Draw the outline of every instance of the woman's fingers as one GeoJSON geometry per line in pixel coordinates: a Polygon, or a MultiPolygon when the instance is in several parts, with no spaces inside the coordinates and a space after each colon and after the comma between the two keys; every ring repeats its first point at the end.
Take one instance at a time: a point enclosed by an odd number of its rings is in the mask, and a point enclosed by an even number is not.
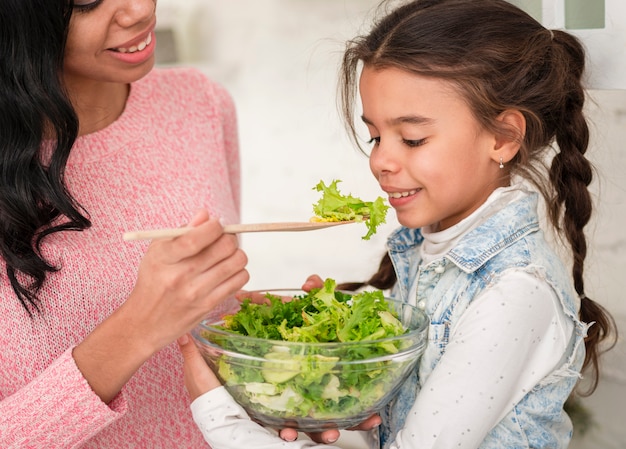
{"type": "MultiPolygon", "coordinates": [[[[242,250],[238,248],[237,241],[227,234],[221,237],[187,257],[174,262],[169,257],[171,246],[159,245],[150,248],[141,264],[137,285],[140,290],[144,290],[157,296],[170,297],[177,297],[181,302],[192,303],[205,298],[208,303],[215,303],[208,296],[218,297],[226,292],[228,297],[243,287],[248,280],[248,276],[245,270],[247,263],[247,256],[242,250]]],[[[183,236],[178,239],[187,237],[183,236]]]]}
{"type": "MultiPolygon", "coordinates": [[[[197,295],[204,295],[219,285],[225,280],[231,278],[241,271],[247,263],[247,257],[239,248],[237,236],[224,234],[221,224],[215,219],[210,219],[207,211],[203,210],[196,214],[189,224],[192,229],[184,235],[173,239],[154,241],[149,247],[144,259],[145,265],[150,265],[146,270],[154,273],[161,272],[163,276],[162,281],[165,287],[172,290],[186,290],[197,295]]],[[[245,284],[240,284],[236,290],[228,289],[230,295],[241,288],[245,284]]],[[[231,283],[236,281],[237,277],[231,283]]]]}
{"type": "MultiPolygon", "coordinates": [[[[232,235],[227,236],[223,234],[223,229],[218,219],[206,219],[204,222],[194,224],[191,229],[183,235],[172,239],[166,239],[156,240],[151,243],[148,249],[148,253],[156,253],[159,258],[157,261],[168,264],[176,264],[195,256],[223,237],[236,243],[236,236],[232,235]]],[[[195,218],[202,216],[196,216],[195,218]]]]}
{"type": "Polygon", "coordinates": [[[202,209],[197,212],[196,212],[195,216],[191,219],[188,225],[194,227],[208,220],[209,220],[210,216],[207,210],[206,209],[202,209]]]}
{"type": "Polygon", "coordinates": [[[200,307],[206,311],[207,308],[211,309],[215,307],[226,298],[232,297],[240,288],[248,282],[249,278],[249,273],[244,269],[247,258],[243,252],[239,251],[232,259],[196,277],[189,286],[190,290],[189,297],[200,299],[200,307]]]}
{"type": "Polygon", "coordinates": [[[137,281],[133,292],[125,304],[131,318],[145,335],[157,349],[169,343],[199,323],[210,310],[242,288],[249,281],[249,275],[245,268],[247,264],[247,256],[238,246],[238,242],[235,236],[225,234],[219,221],[209,218],[207,212],[199,212],[191,222],[195,227],[185,235],[169,240],[155,241],[149,247],[140,265],[137,281]]]}

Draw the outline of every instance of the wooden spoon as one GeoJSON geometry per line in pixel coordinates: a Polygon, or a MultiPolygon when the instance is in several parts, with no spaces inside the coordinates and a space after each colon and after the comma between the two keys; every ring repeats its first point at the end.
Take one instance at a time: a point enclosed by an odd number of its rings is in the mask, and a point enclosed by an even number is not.
{"type": "MultiPolygon", "coordinates": [[[[224,225],[224,232],[234,234],[252,232],[283,232],[308,231],[326,228],[351,223],[358,223],[353,219],[352,221],[327,222],[287,222],[265,223],[241,224],[224,225]]],[[[156,239],[172,238],[184,235],[194,227],[182,227],[178,228],[132,231],[123,234],[123,240],[128,241],[156,239]]]]}

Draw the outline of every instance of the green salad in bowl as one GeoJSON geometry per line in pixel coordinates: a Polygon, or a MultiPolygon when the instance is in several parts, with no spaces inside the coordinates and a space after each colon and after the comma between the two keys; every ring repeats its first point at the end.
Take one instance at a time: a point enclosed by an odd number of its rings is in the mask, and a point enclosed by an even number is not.
{"type": "Polygon", "coordinates": [[[331,428],[347,428],[356,425],[379,410],[388,402],[418,361],[425,347],[428,320],[424,313],[413,306],[386,298],[381,290],[353,293],[335,290],[335,280],[326,279],[323,288],[310,291],[269,291],[260,296],[266,300],[260,303],[245,299],[238,311],[217,321],[204,321],[192,333],[205,359],[237,402],[241,404],[251,417],[267,426],[278,428],[291,427],[302,431],[313,432],[331,428]]]}

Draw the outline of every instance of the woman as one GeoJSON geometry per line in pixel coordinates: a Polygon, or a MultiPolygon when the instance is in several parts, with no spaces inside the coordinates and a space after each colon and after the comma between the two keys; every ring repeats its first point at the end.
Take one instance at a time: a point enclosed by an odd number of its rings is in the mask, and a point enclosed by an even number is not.
{"type": "Polygon", "coordinates": [[[194,448],[207,446],[192,422],[182,378],[180,353],[170,344],[195,326],[213,307],[226,307],[224,301],[247,282],[246,257],[234,237],[223,234],[221,224],[239,220],[239,159],[234,106],[224,89],[194,70],[158,70],[154,67],[155,0],[4,0],[0,5],[0,242],[1,254],[0,301],[2,309],[0,333],[0,447],[83,447],[88,448],[161,447],[194,448]],[[197,228],[178,239],[148,243],[124,243],[120,236],[126,230],[189,224],[197,228]]]}

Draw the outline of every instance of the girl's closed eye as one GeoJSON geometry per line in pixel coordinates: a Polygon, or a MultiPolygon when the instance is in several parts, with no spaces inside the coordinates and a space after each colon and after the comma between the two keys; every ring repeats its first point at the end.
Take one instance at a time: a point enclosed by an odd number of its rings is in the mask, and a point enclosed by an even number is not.
{"type": "MultiPolygon", "coordinates": [[[[402,139],[402,142],[406,145],[410,147],[417,147],[425,144],[427,139],[425,138],[421,138],[423,139],[418,139],[414,140],[410,139],[402,139]]],[[[368,142],[368,144],[373,145],[379,145],[380,143],[381,138],[379,137],[372,137],[368,142]]]]}
{"type": "Polygon", "coordinates": [[[75,0],[73,4],[74,9],[78,11],[79,12],[87,12],[92,10],[96,8],[103,0],[75,0]]]}
{"type": "Polygon", "coordinates": [[[426,139],[424,138],[420,139],[414,140],[407,139],[403,139],[403,143],[408,146],[411,147],[417,147],[422,145],[426,143],[426,139]]]}

